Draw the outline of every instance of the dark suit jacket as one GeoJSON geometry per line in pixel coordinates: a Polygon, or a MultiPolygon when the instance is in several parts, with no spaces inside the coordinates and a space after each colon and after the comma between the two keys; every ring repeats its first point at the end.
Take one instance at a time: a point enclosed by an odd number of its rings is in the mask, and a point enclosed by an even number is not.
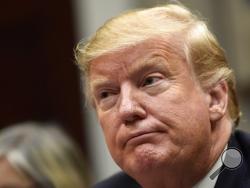
{"type": "Polygon", "coordinates": [[[242,162],[241,166],[236,169],[232,170],[226,169],[220,173],[216,183],[215,188],[250,188],[250,134],[238,130],[234,132],[234,133],[231,137],[228,144],[228,147],[232,147],[236,148],[242,152],[243,161],[242,162]]]}
{"type": "MultiPolygon", "coordinates": [[[[244,132],[239,130],[236,130],[231,136],[230,141],[229,139],[228,147],[232,147],[236,148],[242,152],[243,157],[243,161],[240,167],[237,167],[239,168],[233,170],[225,169],[221,172],[218,178],[216,183],[215,188],[250,188],[250,134],[244,132]]],[[[94,188],[141,188],[139,184],[129,176],[122,172],[120,172],[109,178],[95,185],[94,188]]]]}

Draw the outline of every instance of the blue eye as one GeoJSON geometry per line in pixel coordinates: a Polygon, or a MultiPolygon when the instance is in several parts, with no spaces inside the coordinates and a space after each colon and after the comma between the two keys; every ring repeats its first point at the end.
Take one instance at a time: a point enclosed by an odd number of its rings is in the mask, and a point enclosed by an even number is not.
{"type": "Polygon", "coordinates": [[[142,85],[142,86],[146,86],[151,85],[155,83],[161,79],[160,77],[156,77],[150,76],[152,77],[147,77],[144,81],[142,85]]]}

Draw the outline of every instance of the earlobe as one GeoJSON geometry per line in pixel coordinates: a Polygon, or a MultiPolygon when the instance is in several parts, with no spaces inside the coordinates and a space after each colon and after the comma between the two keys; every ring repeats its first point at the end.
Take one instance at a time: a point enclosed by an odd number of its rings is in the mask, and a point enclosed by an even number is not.
{"type": "Polygon", "coordinates": [[[210,121],[212,122],[217,121],[223,117],[226,113],[228,102],[228,87],[226,81],[225,82],[224,80],[219,82],[208,91],[209,99],[209,107],[210,121]]]}

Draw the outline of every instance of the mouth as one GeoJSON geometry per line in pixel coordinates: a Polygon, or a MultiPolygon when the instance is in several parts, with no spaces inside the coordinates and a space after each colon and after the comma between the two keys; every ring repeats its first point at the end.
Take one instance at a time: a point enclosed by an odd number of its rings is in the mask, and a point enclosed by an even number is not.
{"type": "Polygon", "coordinates": [[[136,132],[130,135],[126,141],[124,145],[124,146],[131,145],[139,145],[141,144],[153,142],[159,134],[163,133],[163,131],[149,131],[151,132],[143,131],[139,131],[141,132],[136,132]]]}

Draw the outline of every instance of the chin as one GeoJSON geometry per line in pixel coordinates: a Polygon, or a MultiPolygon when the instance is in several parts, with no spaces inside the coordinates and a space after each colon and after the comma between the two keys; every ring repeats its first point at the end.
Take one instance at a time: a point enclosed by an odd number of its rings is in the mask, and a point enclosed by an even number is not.
{"type": "Polygon", "coordinates": [[[124,171],[128,172],[130,174],[146,172],[151,172],[159,168],[159,167],[162,168],[162,165],[167,165],[166,163],[167,161],[171,161],[167,151],[166,152],[166,148],[157,147],[157,146],[150,144],[143,144],[138,146],[137,146],[131,154],[125,159],[126,161],[124,164],[124,171]]]}

